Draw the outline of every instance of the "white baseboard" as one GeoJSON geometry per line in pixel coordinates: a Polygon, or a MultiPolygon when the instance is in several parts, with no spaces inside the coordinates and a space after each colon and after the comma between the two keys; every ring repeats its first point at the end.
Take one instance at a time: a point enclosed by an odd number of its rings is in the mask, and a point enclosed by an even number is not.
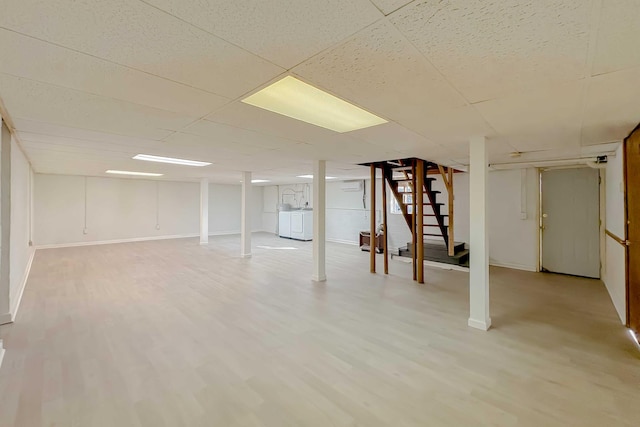
{"type": "Polygon", "coordinates": [[[0,325],[2,325],[12,323],[12,317],[11,312],[7,312],[7,313],[0,314],[0,325]]]}
{"type": "Polygon", "coordinates": [[[20,288],[18,291],[18,297],[12,300],[11,307],[11,319],[12,323],[15,319],[19,309],[22,298],[28,279],[30,271],[34,258],[36,249],[32,247],[28,250],[30,250],[29,258],[22,280],[20,284],[20,288]]]}
{"type": "Polygon", "coordinates": [[[157,236],[134,238],[97,241],[75,242],[70,243],[54,244],[38,245],[34,248],[39,249],[49,249],[62,248],[75,247],[88,246],[112,244],[125,243],[159,240],[186,238],[198,237],[200,234],[187,234],[183,235],[175,235],[157,236]]]}
{"type": "Polygon", "coordinates": [[[478,320],[470,318],[468,320],[468,326],[477,329],[485,331],[489,330],[491,326],[491,320],[490,318],[486,320],[478,320]]]}
{"type": "Polygon", "coordinates": [[[360,244],[356,241],[348,240],[329,238],[327,238],[326,241],[329,242],[337,243],[341,244],[345,244],[350,245],[357,246],[360,244]]]}
{"type": "MultiPolygon", "coordinates": [[[[200,233],[190,233],[188,234],[174,235],[154,236],[122,239],[118,239],[99,241],[73,242],[69,243],[55,244],[35,245],[35,249],[50,249],[98,245],[113,244],[138,242],[160,240],[178,239],[199,237],[200,233]]],[[[217,236],[240,235],[240,230],[232,230],[230,231],[225,231],[209,233],[208,236],[213,237],[217,236]]],[[[263,231],[252,231],[252,234],[261,232],[263,231]]]]}
{"type": "Polygon", "coordinates": [[[512,269],[527,271],[533,272],[537,272],[537,268],[526,265],[513,263],[494,261],[496,260],[490,260],[490,266],[507,268],[512,269]]]}

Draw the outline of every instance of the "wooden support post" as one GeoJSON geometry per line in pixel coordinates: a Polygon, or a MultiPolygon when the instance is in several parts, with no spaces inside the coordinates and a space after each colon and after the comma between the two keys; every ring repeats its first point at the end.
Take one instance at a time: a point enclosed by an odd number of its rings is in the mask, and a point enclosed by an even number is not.
{"type": "Polygon", "coordinates": [[[447,185],[448,195],[448,256],[454,256],[455,254],[454,248],[455,250],[454,219],[454,199],[453,176],[453,169],[450,167],[447,168],[448,181],[447,185]]]}
{"type": "Polygon", "coordinates": [[[389,274],[388,263],[388,249],[387,226],[387,208],[388,210],[387,201],[387,185],[386,181],[387,171],[387,166],[383,166],[382,171],[382,199],[383,233],[383,242],[384,264],[384,274],[389,274]]]}
{"type": "Polygon", "coordinates": [[[370,216],[370,273],[376,273],[376,252],[375,254],[376,246],[376,178],[376,165],[371,163],[370,169],[371,175],[371,179],[370,216]]]}
{"type": "Polygon", "coordinates": [[[416,211],[417,213],[416,204],[417,197],[416,188],[416,161],[415,158],[412,162],[412,172],[411,191],[412,197],[411,201],[412,205],[412,210],[411,214],[412,222],[412,256],[413,278],[414,281],[417,280],[417,219],[416,211]]]}
{"type": "Polygon", "coordinates": [[[418,159],[416,167],[416,189],[417,199],[416,203],[417,207],[416,218],[418,227],[417,228],[417,252],[417,275],[418,283],[424,283],[424,214],[424,182],[425,176],[424,161],[418,159]]]}

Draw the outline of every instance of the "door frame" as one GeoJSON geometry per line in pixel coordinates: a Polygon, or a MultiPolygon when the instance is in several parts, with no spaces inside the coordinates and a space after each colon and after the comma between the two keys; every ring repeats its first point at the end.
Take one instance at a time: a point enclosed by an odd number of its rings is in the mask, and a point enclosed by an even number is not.
{"type": "Polygon", "coordinates": [[[629,217],[628,212],[629,208],[628,203],[628,173],[627,148],[628,140],[636,133],[640,133],[640,122],[622,142],[623,176],[624,202],[624,240],[626,244],[625,247],[625,300],[626,314],[625,312],[626,321],[625,326],[631,329],[631,321],[630,317],[631,313],[630,304],[631,300],[630,295],[631,290],[630,277],[629,232],[629,217]]]}

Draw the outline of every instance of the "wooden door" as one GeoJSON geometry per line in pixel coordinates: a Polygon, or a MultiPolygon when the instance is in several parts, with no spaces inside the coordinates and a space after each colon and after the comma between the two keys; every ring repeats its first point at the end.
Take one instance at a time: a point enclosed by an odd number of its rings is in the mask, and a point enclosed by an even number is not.
{"type": "Polygon", "coordinates": [[[628,243],[627,250],[627,312],[628,326],[636,332],[640,332],[640,129],[636,129],[625,141],[625,153],[626,197],[627,239],[628,243]]]}

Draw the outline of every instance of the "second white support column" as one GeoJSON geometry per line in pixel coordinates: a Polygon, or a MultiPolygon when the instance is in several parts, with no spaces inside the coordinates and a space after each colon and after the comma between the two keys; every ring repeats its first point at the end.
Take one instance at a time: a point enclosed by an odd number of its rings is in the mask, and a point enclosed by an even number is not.
{"type": "Polygon", "coordinates": [[[312,280],[320,282],[326,281],[325,260],[326,238],[326,227],[325,223],[326,209],[326,163],[323,159],[315,162],[314,167],[313,184],[313,265],[312,280]]]}
{"type": "Polygon", "coordinates": [[[206,178],[202,178],[200,184],[200,245],[208,245],[208,210],[209,180],[206,178]]]}
{"type": "Polygon", "coordinates": [[[470,276],[470,316],[468,320],[468,326],[486,331],[490,328],[491,322],[489,304],[489,253],[487,203],[488,197],[488,157],[485,137],[475,137],[470,139],[470,276]]]}
{"type": "Polygon", "coordinates": [[[241,221],[241,256],[244,258],[251,258],[251,232],[252,228],[251,209],[252,199],[251,195],[252,191],[252,172],[243,172],[242,177],[242,198],[241,221]]]}

